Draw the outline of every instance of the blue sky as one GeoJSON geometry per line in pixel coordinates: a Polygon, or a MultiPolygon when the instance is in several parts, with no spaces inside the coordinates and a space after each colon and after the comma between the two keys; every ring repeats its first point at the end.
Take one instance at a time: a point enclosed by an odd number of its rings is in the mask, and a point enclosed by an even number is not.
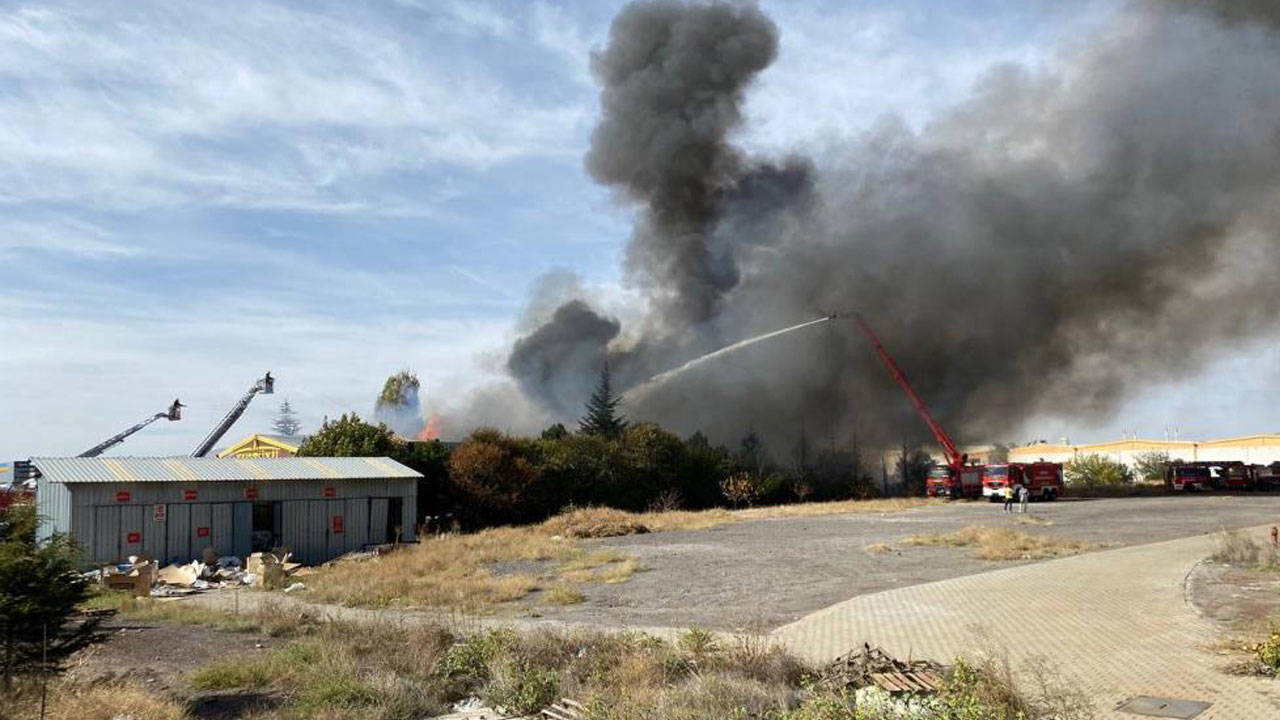
{"type": "MultiPolygon", "coordinates": [[[[188,452],[254,379],[270,368],[279,379],[276,398],[257,402],[228,439],[266,428],[279,399],[290,398],[308,428],[349,409],[368,414],[382,379],[404,366],[421,374],[426,406],[445,404],[494,377],[515,334],[533,282],[546,271],[571,269],[594,299],[624,315],[633,298],[619,270],[631,212],[585,176],[581,161],[598,109],[588,58],[621,3],[457,0],[399,0],[394,2],[0,3],[0,335],[0,458],[78,452],[180,397],[190,406],[184,422],[153,426],[114,452],[135,454],[188,452]]],[[[1054,49],[1097,31],[1115,2],[763,2],[781,29],[781,54],[751,94],[740,142],[761,153],[820,151],[893,113],[916,125],[958,99],[994,63],[1052,64],[1054,49]]],[[[1209,419],[1200,416],[1204,391],[1242,373],[1237,363],[1209,369],[1197,388],[1155,388],[1109,426],[1083,429],[1049,417],[1028,433],[1105,435],[1129,427],[1154,436],[1179,415],[1184,433],[1267,431],[1265,408],[1240,417],[1238,398],[1270,407],[1276,358],[1274,343],[1252,349],[1245,372],[1261,379],[1219,399],[1209,419]]]]}

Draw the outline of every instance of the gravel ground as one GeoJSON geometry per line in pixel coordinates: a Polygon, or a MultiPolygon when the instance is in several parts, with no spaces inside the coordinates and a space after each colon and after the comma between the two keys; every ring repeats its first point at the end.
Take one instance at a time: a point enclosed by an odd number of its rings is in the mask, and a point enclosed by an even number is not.
{"type": "MultiPolygon", "coordinates": [[[[528,611],[525,616],[605,625],[687,627],[692,625],[725,630],[768,630],[854,596],[977,573],[1012,564],[973,560],[963,548],[900,547],[901,540],[910,535],[949,532],[968,525],[1014,523],[997,504],[970,501],[883,515],[853,515],[762,520],[697,531],[668,532],[593,541],[642,559],[649,569],[618,585],[585,585],[586,602],[562,608],[541,607],[528,611]],[[885,543],[893,549],[887,553],[867,552],[867,545],[885,543]]],[[[1280,522],[1280,495],[1249,494],[1236,496],[1210,495],[1061,501],[1031,505],[1032,514],[1051,522],[1047,525],[1016,525],[1026,532],[1094,541],[1114,547],[1160,541],[1231,528],[1280,522]]]]}

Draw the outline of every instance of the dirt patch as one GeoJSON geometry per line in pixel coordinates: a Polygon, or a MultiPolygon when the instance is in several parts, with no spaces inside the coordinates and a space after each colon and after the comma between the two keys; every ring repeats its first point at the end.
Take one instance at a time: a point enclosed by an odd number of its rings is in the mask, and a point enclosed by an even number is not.
{"type": "Polygon", "coordinates": [[[1187,599],[1199,614],[1233,630],[1247,632],[1266,626],[1280,608],[1280,576],[1276,572],[1239,567],[1208,560],[1197,565],[1187,577],[1187,599]]]}
{"type": "Polygon", "coordinates": [[[241,693],[195,693],[184,678],[188,672],[214,660],[236,654],[265,652],[282,644],[282,640],[258,634],[229,632],[201,626],[116,621],[106,624],[107,640],[82,652],[74,658],[67,676],[68,681],[85,684],[119,682],[145,687],[148,691],[165,695],[184,701],[195,718],[223,718],[240,717],[246,710],[272,705],[272,699],[256,693],[249,697],[241,693]]]}

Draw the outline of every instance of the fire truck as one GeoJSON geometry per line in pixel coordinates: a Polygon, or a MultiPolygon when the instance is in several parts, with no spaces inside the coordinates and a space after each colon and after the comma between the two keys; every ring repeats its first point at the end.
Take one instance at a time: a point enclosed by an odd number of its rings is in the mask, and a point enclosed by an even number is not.
{"type": "Polygon", "coordinates": [[[949,435],[932,416],[901,370],[870,327],[860,314],[854,312],[852,316],[873,346],[878,356],[922,418],[945,453],[947,461],[945,465],[935,465],[930,471],[926,479],[926,494],[931,497],[948,497],[954,499],[963,497],[976,498],[983,496],[983,466],[969,463],[967,455],[960,452],[949,435]]]}
{"type": "Polygon", "coordinates": [[[1167,465],[1165,472],[1165,483],[1167,488],[1177,491],[1207,491],[1215,488],[1215,480],[1211,467],[1198,463],[1176,463],[1167,465]]]}
{"type": "Polygon", "coordinates": [[[1015,486],[1021,484],[1028,489],[1031,499],[1050,501],[1062,496],[1065,489],[1062,464],[1041,461],[1033,463],[1015,463],[986,466],[983,478],[982,494],[993,502],[1003,500],[1005,487],[1010,484],[1015,486]]]}
{"type": "Polygon", "coordinates": [[[1280,489],[1280,462],[1267,465],[1256,465],[1252,466],[1255,483],[1256,488],[1260,490],[1271,490],[1280,489]]]}

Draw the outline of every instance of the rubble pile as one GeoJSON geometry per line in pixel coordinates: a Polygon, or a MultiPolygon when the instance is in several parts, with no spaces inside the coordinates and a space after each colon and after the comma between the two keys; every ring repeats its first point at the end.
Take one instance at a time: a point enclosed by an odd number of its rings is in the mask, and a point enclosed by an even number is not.
{"type": "Polygon", "coordinates": [[[910,692],[935,692],[939,690],[947,671],[946,666],[929,660],[919,659],[902,661],[895,658],[880,648],[864,643],[862,648],[839,657],[822,670],[819,681],[822,686],[834,690],[876,687],[891,693],[910,692]]]}

